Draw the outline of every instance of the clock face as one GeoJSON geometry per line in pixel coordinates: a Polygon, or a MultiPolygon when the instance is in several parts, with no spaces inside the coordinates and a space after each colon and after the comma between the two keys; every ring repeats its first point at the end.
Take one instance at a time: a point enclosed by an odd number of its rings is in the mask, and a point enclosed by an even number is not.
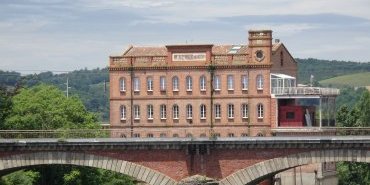
{"type": "Polygon", "coordinates": [[[265,57],[263,51],[261,50],[257,50],[255,53],[255,57],[257,61],[261,62],[264,58],[265,57]]]}

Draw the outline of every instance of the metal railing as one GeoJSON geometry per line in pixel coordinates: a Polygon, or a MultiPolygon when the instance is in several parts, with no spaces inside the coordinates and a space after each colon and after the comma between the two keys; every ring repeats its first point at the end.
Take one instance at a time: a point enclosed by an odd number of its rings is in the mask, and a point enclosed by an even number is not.
{"type": "Polygon", "coordinates": [[[280,95],[339,95],[340,92],[339,89],[331,88],[312,87],[311,87],[272,87],[271,92],[271,94],[280,95]]]}
{"type": "MultiPolygon", "coordinates": [[[[214,133],[212,129],[205,129],[201,130],[201,133],[206,133],[200,135],[199,128],[197,131],[184,129],[170,130],[172,129],[164,130],[136,130],[132,131],[129,129],[71,129],[69,130],[0,130],[0,139],[42,138],[104,138],[176,138],[210,138],[221,137],[218,133],[214,133]]],[[[305,136],[314,135],[317,133],[322,133],[319,135],[326,135],[330,136],[335,135],[345,135],[368,136],[370,135],[370,127],[303,127],[299,128],[289,127],[284,127],[280,128],[274,128],[269,131],[265,130],[272,135],[276,133],[296,133],[294,134],[300,133],[305,136]]],[[[247,137],[245,136],[240,136],[235,134],[233,137],[247,137]]]]}

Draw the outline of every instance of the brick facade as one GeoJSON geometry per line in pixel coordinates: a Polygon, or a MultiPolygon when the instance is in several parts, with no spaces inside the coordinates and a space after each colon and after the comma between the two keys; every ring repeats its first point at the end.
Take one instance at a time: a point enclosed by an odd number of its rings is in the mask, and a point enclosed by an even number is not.
{"type": "Polygon", "coordinates": [[[222,137],[259,136],[271,135],[269,130],[275,122],[274,104],[270,94],[270,72],[277,69],[275,60],[280,60],[279,55],[282,51],[287,58],[286,65],[279,67],[279,70],[284,70],[290,74],[296,74],[296,64],[282,44],[272,44],[272,32],[268,30],[249,31],[249,45],[168,45],[164,47],[130,47],[123,55],[110,58],[110,120],[111,128],[121,128],[131,130],[129,135],[138,134],[142,137],[151,136],[157,137],[162,136],[171,137],[175,136],[184,137],[188,136],[201,137],[208,137],[213,133],[222,137]],[[173,105],[179,106],[179,117],[173,118],[173,105]],[[221,117],[215,117],[215,107],[217,103],[221,109],[221,117]],[[258,75],[263,77],[263,88],[257,88],[258,75]],[[247,88],[242,88],[242,76],[247,76],[248,84],[247,88]],[[192,118],[187,118],[187,105],[192,105],[192,118]],[[148,105],[153,106],[153,118],[148,118],[148,105]],[[140,115],[135,120],[134,106],[140,107],[140,115]],[[166,118],[161,118],[161,106],[166,106],[166,118]],[[263,107],[263,116],[258,117],[258,107],[260,103],[263,107]],[[133,91],[135,78],[139,79],[138,91],[133,91]],[[242,108],[243,104],[247,104],[248,114],[244,117],[242,108]],[[187,87],[187,78],[192,78],[192,87],[190,91],[187,87]],[[120,91],[120,79],[125,81],[125,91],[120,91]],[[216,90],[214,79],[220,78],[220,88],[216,90]],[[205,89],[201,90],[201,76],[205,77],[205,89]],[[125,106],[125,118],[121,120],[121,106],[125,106]],[[178,77],[178,89],[174,90],[173,80],[178,77]],[[148,90],[148,78],[152,79],[153,89],[148,90]],[[165,79],[165,89],[161,89],[160,77],[165,79]],[[233,88],[228,88],[228,78],[233,79],[233,88]],[[201,118],[201,106],[205,106],[205,117],[201,118]],[[229,110],[233,105],[232,118],[229,110]],[[183,55],[176,59],[176,54],[183,55]]]}

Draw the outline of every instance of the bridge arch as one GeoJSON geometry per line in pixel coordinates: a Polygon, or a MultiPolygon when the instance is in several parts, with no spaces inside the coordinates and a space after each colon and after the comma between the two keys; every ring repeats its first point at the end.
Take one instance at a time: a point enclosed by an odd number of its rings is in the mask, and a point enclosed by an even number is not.
{"type": "Polygon", "coordinates": [[[178,183],[175,180],[169,177],[164,174],[157,171],[135,163],[118,159],[86,153],[68,152],[47,152],[38,152],[18,154],[5,156],[0,158],[0,170],[7,170],[15,168],[19,168],[23,167],[40,165],[57,164],[62,164],[71,165],[92,167],[104,169],[113,171],[130,176],[149,184],[154,185],[174,185],[178,183]]]}
{"type": "Polygon", "coordinates": [[[296,154],[292,154],[287,156],[275,158],[264,161],[258,163],[243,169],[239,170],[228,176],[220,181],[220,185],[238,185],[253,184],[257,181],[282,171],[288,170],[288,169],[308,164],[328,162],[339,162],[343,161],[354,162],[361,162],[370,163],[370,150],[341,149],[336,150],[320,150],[316,151],[304,152],[296,154]]]}

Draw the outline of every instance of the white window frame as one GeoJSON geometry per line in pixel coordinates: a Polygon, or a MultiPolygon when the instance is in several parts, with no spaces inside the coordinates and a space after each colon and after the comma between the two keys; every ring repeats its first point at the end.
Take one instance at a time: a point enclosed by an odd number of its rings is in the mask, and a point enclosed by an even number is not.
{"type": "Polygon", "coordinates": [[[264,75],[261,74],[257,75],[256,80],[256,86],[257,90],[262,90],[264,86],[264,81],[263,76],[264,75]]]}
{"type": "Polygon", "coordinates": [[[164,104],[160,105],[160,118],[163,119],[167,119],[167,111],[166,106],[167,105],[164,104]]]}
{"type": "Polygon", "coordinates": [[[221,119],[221,105],[219,104],[215,104],[215,119],[221,119]]]}
{"type": "Polygon", "coordinates": [[[140,90],[140,81],[139,77],[134,77],[133,82],[134,80],[134,92],[139,92],[140,90]]]}
{"type": "Polygon", "coordinates": [[[179,119],[179,107],[176,103],[175,105],[173,105],[172,111],[173,115],[173,119],[179,119]]]}
{"type": "Polygon", "coordinates": [[[206,78],[203,74],[200,78],[200,91],[206,91],[206,78]]]}
{"type": "Polygon", "coordinates": [[[147,77],[147,91],[152,92],[153,90],[153,78],[151,77],[147,77]]]}
{"type": "Polygon", "coordinates": [[[192,77],[191,76],[187,76],[186,79],[186,91],[192,91],[192,84],[193,86],[192,81],[192,77]]]}
{"type": "Polygon", "coordinates": [[[121,92],[125,92],[126,91],[126,87],[125,78],[122,77],[122,79],[121,77],[119,81],[120,85],[120,90],[121,92]]]}
{"type": "Polygon", "coordinates": [[[243,105],[242,103],[241,110],[242,114],[242,118],[248,118],[248,104],[244,103],[243,105]]]}
{"type": "Polygon", "coordinates": [[[188,119],[192,119],[193,118],[193,114],[192,105],[190,104],[189,103],[186,107],[186,118],[188,119]]]}
{"type": "Polygon", "coordinates": [[[165,76],[161,76],[160,79],[160,90],[162,91],[166,91],[166,77],[165,76]]]}
{"type": "Polygon", "coordinates": [[[259,103],[257,106],[257,117],[258,119],[262,119],[264,116],[264,107],[262,103],[259,103]]]}
{"type": "Polygon", "coordinates": [[[234,104],[228,104],[228,117],[229,119],[233,119],[234,117],[234,104]]]}
{"type": "Polygon", "coordinates": [[[206,107],[203,103],[200,107],[200,119],[206,119],[206,107]]]}
{"type": "Polygon", "coordinates": [[[221,77],[219,75],[215,75],[214,78],[214,90],[216,91],[220,91],[221,89],[221,77]]]}
{"type": "Polygon", "coordinates": [[[126,120],[126,106],[122,105],[120,107],[120,119],[122,120],[126,120]]]}
{"type": "Polygon", "coordinates": [[[173,91],[179,91],[179,78],[176,76],[175,75],[172,79],[172,87],[173,91]]]}
{"type": "Polygon", "coordinates": [[[140,118],[140,106],[138,105],[134,105],[134,118],[135,120],[139,120],[140,118]]]}
{"type": "Polygon", "coordinates": [[[227,86],[228,90],[234,90],[234,76],[232,75],[228,75],[227,78],[227,86]]]}
{"type": "Polygon", "coordinates": [[[248,82],[249,78],[248,80],[248,75],[243,75],[242,74],[241,79],[242,90],[248,90],[248,84],[249,86],[248,82]]]}
{"type": "Polygon", "coordinates": [[[153,111],[153,106],[154,105],[150,104],[148,105],[147,106],[147,119],[149,120],[153,120],[154,110],[153,111]]]}

